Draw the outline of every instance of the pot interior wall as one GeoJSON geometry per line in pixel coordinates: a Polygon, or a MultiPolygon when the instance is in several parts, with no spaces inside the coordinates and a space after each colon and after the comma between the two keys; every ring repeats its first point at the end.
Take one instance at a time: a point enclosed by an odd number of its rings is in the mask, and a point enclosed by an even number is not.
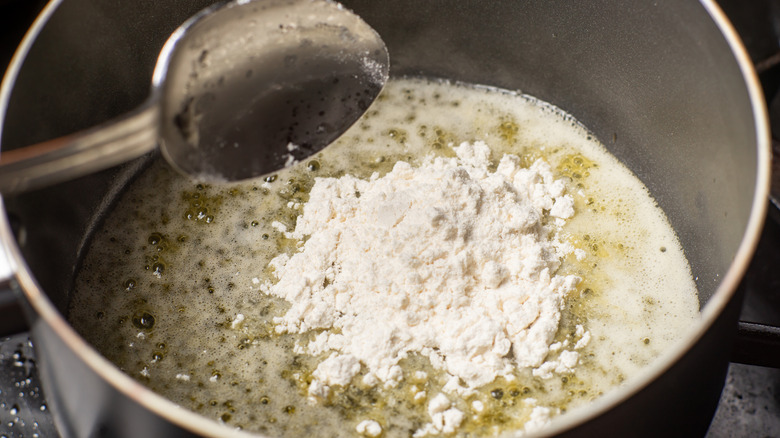
{"type": "MultiPolygon", "coordinates": [[[[702,303],[711,296],[732,260],[746,228],[755,185],[757,153],[753,116],[744,81],[723,37],[698,2],[659,1],[651,3],[608,1],[577,2],[496,0],[489,2],[470,1],[352,0],[343,2],[364,17],[387,40],[394,75],[422,75],[517,89],[553,103],[577,117],[646,183],[678,232],[698,282],[702,303]]],[[[24,64],[11,97],[2,132],[2,149],[9,149],[91,126],[140,105],[147,95],[157,52],[171,31],[187,17],[204,7],[208,1],[175,1],[65,0],[42,32],[24,64]]],[[[81,246],[97,211],[128,173],[114,168],[90,177],[4,200],[12,217],[25,228],[20,244],[31,269],[51,299],[63,309],[81,246]]]]}

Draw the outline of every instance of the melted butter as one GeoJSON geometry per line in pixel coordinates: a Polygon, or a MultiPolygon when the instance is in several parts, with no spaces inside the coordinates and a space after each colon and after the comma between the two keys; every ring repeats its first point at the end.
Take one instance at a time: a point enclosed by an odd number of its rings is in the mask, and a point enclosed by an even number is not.
{"type": "Polygon", "coordinates": [[[493,148],[495,164],[504,153],[518,154],[526,167],[539,158],[549,161],[574,197],[576,214],[560,232],[562,238],[588,254],[582,261],[570,255],[560,273],[574,273],[584,279],[567,299],[556,341],[576,343],[575,327],[582,324],[593,335],[575,371],[545,380],[532,376],[530,369],[519,369],[511,380],[501,378],[454,404],[467,415],[457,434],[491,436],[522,428],[532,409],[529,399],[565,414],[630,379],[669,346],[696,318],[698,307],[694,285],[681,248],[664,217],[639,181],[568,115],[534,99],[496,90],[414,80],[393,80],[367,114],[335,144],[311,159],[259,181],[222,187],[194,184],[172,172],[164,163],[156,163],[129,188],[93,240],[75,284],[69,317],[75,328],[106,357],[143,384],[183,406],[228,425],[273,436],[344,435],[365,418],[381,423],[384,436],[408,436],[429,421],[426,403],[444,387],[446,377],[421,356],[403,360],[404,380],[394,389],[365,387],[359,374],[347,388],[334,387],[330,399],[317,404],[307,401],[308,386],[320,358],[294,353],[295,344],[304,345],[312,335],[275,335],[272,317],[285,313],[289,304],[259,292],[259,284],[271,278],[266,263],[280,252],[294,253],[298,243],[283,237],[279,224],[291,231],[316,177],[352,174],[361,177],[387,173],[398,159],[418,163],[427,154],[453,156],[452,146],[464,141],[483,140],[493,148]],[[428,373],[426,380],[415,379],[415,370],[428,373]],[[474,401],[482,402],[483,410],[474,409],[474,401]]]}

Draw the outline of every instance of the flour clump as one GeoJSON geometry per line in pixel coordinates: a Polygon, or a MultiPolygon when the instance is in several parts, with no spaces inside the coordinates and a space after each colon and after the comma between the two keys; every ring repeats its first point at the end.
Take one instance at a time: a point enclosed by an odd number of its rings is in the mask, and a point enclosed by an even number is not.
{"type": "MultiPolygon", "coordinates": [[[[574,248],[558,239],[557,231],[574,212],[572,197],[565,193],[564,181],[554,179],[550,166],[542,159],[523,169],[517,156],[505,154],[491,172],[490,148],[480,141],[454,146],[456,157],[428,157],[418,168],[400,160],[384,177],[375,174],[365,181],[348,175],[338,178],[317,178],[294,230],[285,234],[299,241],[298,253],[279,255],[270,262],[278,282],[265,284],[264,291],[292,303],[285,315],[274,319],[277,333],[318,332],[307,345],[297,345],[300,352],[326,357],[315,370],[308,394],[325,399],[331,385],[346,385],[363,369],[363,385],[393,387],[404,377],[399,362],[411,354],[426,356],[434,367],[454,377],[445,389],[462,394],[491,382],[499,376],[509,377],[517,367],[542,368],[559,325],[563,299],[579,282],[579,277],[555,275],[560,263],[574,248]]],[[[543,368],[543,375],[556,368],[570,372],[571,366],[549,365],[543,368]]],[[[575,364],[577,352],[569,351],[567,365],[575,364]]],[[[458,415],[450,414],[450,426],[430,430],[449,430],[458,415]]]]}

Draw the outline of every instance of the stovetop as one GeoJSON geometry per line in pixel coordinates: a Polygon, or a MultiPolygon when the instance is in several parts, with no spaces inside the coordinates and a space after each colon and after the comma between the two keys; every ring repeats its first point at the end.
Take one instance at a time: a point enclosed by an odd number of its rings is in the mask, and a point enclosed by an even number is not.
{"type": "MultiPolygon", "coordinates": [[[[769,368],[731,363],[720,403],[706,438],[748,437],[780,437],[780,369],[769,368]]],[[[59,436],[56,430],[37,376],[33,348],[27,332],[6,338],[0,338],[0,438],[42,437],[46,438],[59,436]]],[[[721,5],[739,32],[753,60],[763,72],[761,77],[770,106],[775,136],[780,139],[780,18],[780,0],[721,0],[721,5]]],[[[780,219],[780,210],[770,205],[770,213],[754,260],[741,286],[746,289],[746,298],[741,317],[743,321],[755,322],[780,326],[780,285],[780,219]]],[[[6,65],[25,30],[45,1],[41,0],[0,0],[0,68],[6,65]]]]}

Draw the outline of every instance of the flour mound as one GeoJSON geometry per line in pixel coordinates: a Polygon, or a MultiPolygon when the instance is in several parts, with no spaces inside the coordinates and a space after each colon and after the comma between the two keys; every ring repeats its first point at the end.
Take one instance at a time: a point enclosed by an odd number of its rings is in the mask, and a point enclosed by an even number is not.
{"type": "Polygon", "coordinates": [[[456,157],[428,157],[418,168],[399,161],[386,176],[372,175],[367,181],[350,176],[317,179],[294,230],[286,235],[299,241],[299,253],[278,256],[270,262],[278,282],[265,284],[262,290],[292,303],[286,315],[274,319],[277,333],[319,332],[309,344],[297,347],[303,352],[326,357],[315,372],[309,394],[327,397],[329,384],[345,385],[364,368],[363,384],[394,386],[404,377],[398,362],[412,352],[429,358],[433,366],[453,376],[454,385],[448,385],[453,392],[481,387],[499,376],[507,376],[517,367],[539,368],[544,362],[558,327],[563,299],[578,283],[578,277],[554,275],[564,257],[574,249],[558,239],[555,232],[574,212],[572,196],[566,194],[563,181],[554,179],[549,164],[541,160],[523,169],[517,156],[503,155],[495,171],[491,171],[490,150],[482,141],[455,146],[456,157]]]}

